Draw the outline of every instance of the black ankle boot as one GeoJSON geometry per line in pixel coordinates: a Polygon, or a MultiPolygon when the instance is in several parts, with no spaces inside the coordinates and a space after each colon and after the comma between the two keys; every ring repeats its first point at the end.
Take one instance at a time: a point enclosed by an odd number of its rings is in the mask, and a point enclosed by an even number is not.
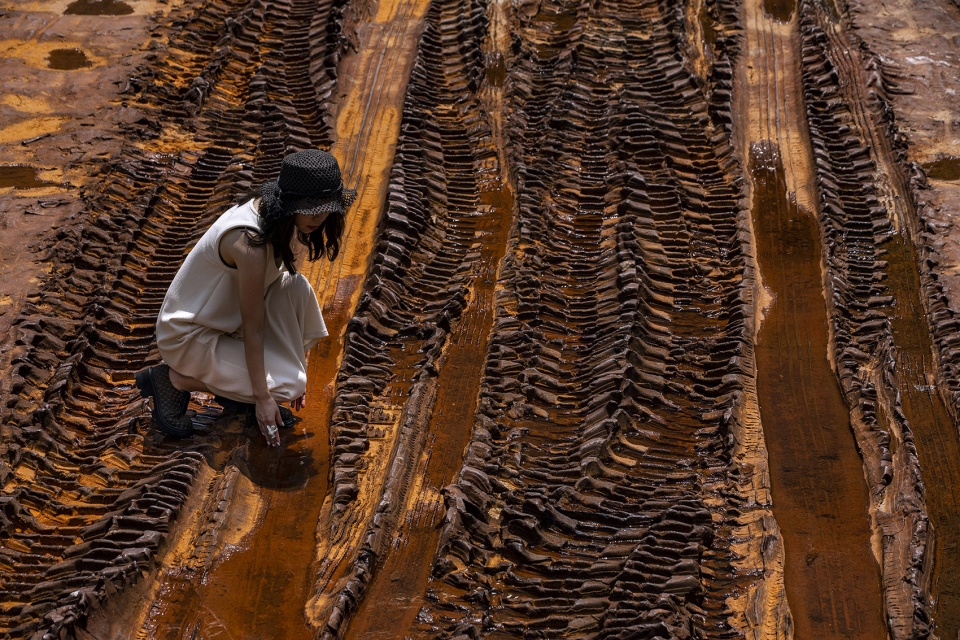
{"type": "Polygon", "coordinates": [[[169,368],[165,363],[139,371],[135,376],[136,385],[144,398],[150,397],[153,401],[152,418],[162,432],[172,437],[183,438],[191,436],[194,432],[192,421],[186,414],[190,396],[189,392],[181,391],[175,388],[169,378],[169,368]]]}

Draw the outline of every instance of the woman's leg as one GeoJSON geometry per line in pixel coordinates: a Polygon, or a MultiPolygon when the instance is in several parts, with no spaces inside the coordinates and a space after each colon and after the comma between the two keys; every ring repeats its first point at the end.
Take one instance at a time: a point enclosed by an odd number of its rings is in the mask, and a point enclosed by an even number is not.
{"type": "MultiPolygon", "coordinates": [[[[302,274],[291,275],[285,272],[266,291],[265,300],[264,353],[270,391],[278,402],[292,401],[302,396],[306,387],[306,366],[304,349],[327,333],[314,291],[302,274]]],[[[159,344],[161,356],[170,367],[170,382],[177,389],[184,392],[201,391],[239,402],[251,404],[255,402],[247,370],[243,339],[232,335],[218,334],[215,338],[205,335],[203,340],[193,340],[187,348],[179,342],[167,351],[159,344]]]]}
{"type": "Polygon", "coordinates": [[[169,373],[170,380],[174,387],[181,391],[190,392],[197,391],[210,393],[208,387],[201,381],[181,374],[170,368],[169,373]]]}

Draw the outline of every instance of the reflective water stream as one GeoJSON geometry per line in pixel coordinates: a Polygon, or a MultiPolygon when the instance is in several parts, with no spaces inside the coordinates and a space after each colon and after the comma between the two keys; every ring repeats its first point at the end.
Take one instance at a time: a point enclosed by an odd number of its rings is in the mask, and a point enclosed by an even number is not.
{"type": "Polygon", "coordinates": [[[885,634],[880,589],[880,574],[876,559],[871,554],[867,491],[859,455],[849,423],[849,413],[828,358],[827,314],[822,292],[819,235],[815,218],[788,198],[779,148],[771,142],[753,144],[749,166],[754,185],[752,212],[757,241],[758,260],[764,282],[775,297],[761,325],[757,349],[758,393],[763,427],[769,453],[774,512],[784,538],[786,590],[798,638],[882,638],[885,634]]]}

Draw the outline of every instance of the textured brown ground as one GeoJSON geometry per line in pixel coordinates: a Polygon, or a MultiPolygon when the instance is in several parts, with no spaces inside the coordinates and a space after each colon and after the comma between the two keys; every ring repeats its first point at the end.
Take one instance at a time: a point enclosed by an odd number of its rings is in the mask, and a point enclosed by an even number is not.
{"type": "Polygon", "coordinates": [[[960,631],[960,503],[960,445],[957,434],[960,235],[952,228],[960,166],[957,156],[960,9],[949,1],[617,0],[612,2],[441,0],[183,0],[177,3],[87,1],[4,4],[0,10],[0,251],[0,390],[0,636],[114,638],[761,638],[954,638],[960,631]],[[185,253],[220,211],[276,171],[284,152],[309,145],[333,149],[362,197],[351,213],[347,251],[333,264],[303,265],[322,302],[332,336],[310,354],[309,406],[279,452],[266,449],[251,426],[196,397],[198,435],[180,443],[159,436],[131,384],[134,371],[157,360],[151,329],[164,291],[185,253]],[[114,15],[71,15],[77,8],[114,15]]]}
{"type": "MultiPolygon", "coordinates": [[[[12,337],[8,332],[28,294],[37,290],[39,280],[48,269],[36,244],[45,233],[64,224],[77,225],[70,217],[82,210],[82,195],[106,162],[116,157],[123,142],[122,134],[144,119],[141,112],[118,98],[134,68],[150,57],[155,44],[151,35],[156,16],[167,12],[179,3],[160,3],[149,0],[138,0],[129,6],[134,12],[124,15],[63,15],[70,2],[5,2],[1,4],[0,75],[4,79],[0,108],[0,312],[0,334],[12,337]],[[58,65],[57,52],[68,54],[58,65]]],[[[10,361],[2,359],[6,371],[10,361]]]]}

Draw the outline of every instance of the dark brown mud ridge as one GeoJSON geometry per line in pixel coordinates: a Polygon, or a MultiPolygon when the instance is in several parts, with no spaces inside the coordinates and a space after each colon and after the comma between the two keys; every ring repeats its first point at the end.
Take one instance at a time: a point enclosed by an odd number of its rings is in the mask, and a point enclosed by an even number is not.
{"type": "MultiPolygon", "coordinates": [[[[779,536],[770,516],[765,459],[744,456],[756,423],[756,270],[742,168],[733,147],[732,79],[742,40],[735,0],[526,1],[434,0],[429,4],[405,102],[376,243],[357,308],[336,310],[349,319],[340,361],[330,415],[311,417],[329,440],[329,460],[269,460],[254,431],[197,403],[199,432],[191,441],[168,441],[154,431],[131,383],[135,371],[157,360],[152,328],[165,290],[187,251],[219,212],[275,172],[288,149],[332,145],[340,63],[374,6],[330,0],[186,2],[163,27],[151,60],[130,79],[125,98],[145,113],[73,222],[51,233],[44,247],[51,271],[18,320],[11,391],[0,409],[0,635],[16,637],[226,638],[234,627],[207,615],[200,585],[227,556],[225,537],[244,486],[294,492],[329,461],[329,490],[323,503],[311,506],[293,561],[302,573],[283,574],[236,608],[261,606],[250,634],[281,637],[782,638],[792,632],[778,584],[779,536]],[[110,630],[103,609],[141,626],[110,630]],[[695,30],[706,39],[694,53],[687,35],[695,30]]],[[[838,14],[811,2],[769,2],[777,20],[801,20],[804,88],[820,198],[819,227],[806,227],[810,267],[818,238],[825,260],[827,339],[845,410],[861,453],[867,481],[868,516],[875,547],[856,550],[859,558],[879,557],[880,593],[867,615],[883,617],[891,638],[954,637],[960,624],[956,590],[958,514],[950,489],[959,485],[955,409],[960,394],[954,318],[929,270],[920,178],[909,172],[884,93],[897,89],[868,51],[846,57],[838,14]],[[876,71],[869,97],[854,94],[863,61],[876,71]],[[875,187],[880,170],[898,169],[885,188],[875,187]]]]}
{"type": "Polygon", "coordinates": [[[434,555],[438,525],[443,515],[440,492],[455,476],[473,426],[477,387],[493,312],[493,288],[510,226],[510,209],[501,182],[500,162],[476,90],[484,73],[480,49],[485,23],[482,6],[468,2],[432,3],[409,84],[378,245],[356,313],[348,328],[331,424],[333,483],[330,521],[319,523],[321,547],[317,592],[324,637],[341,635],[358,606],[369,601],[370,607],[355,623],[363,626],[356,637],[391,631],[415,618],[430,565],[422,559],[434,555]]]}

